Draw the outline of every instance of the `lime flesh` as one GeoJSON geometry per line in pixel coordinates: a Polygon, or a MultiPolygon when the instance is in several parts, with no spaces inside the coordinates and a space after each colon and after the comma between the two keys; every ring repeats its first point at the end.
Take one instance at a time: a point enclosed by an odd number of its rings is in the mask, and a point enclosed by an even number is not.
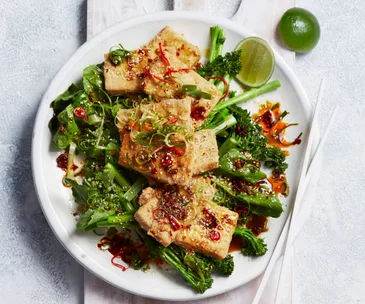
{"type": "Polygon", "coordinates": [[[266,41],[261,38],[257,37],[248,37],[240,42],[237,46],[235,50],[242,50],[241,56],[242,64],[242,68],[240,72],[236,77],[243,85],[250,87],[257,87],[261,86],[267,82],[270,78],[273,72],[275,65],[275,57],[273,52],[270,46],[266,41]]]}
{"type": "Polygon", "coordinates": [[[300,8],[293,8],[286,11],[282,17],[279,24],[279,30],[280,36],[286,46],[290,49],[296,52],[303,53],[311,51],[318,43],[320,36],[320,27],[319,23],[317,19],[312,13],[307,10],[300,8]]]}

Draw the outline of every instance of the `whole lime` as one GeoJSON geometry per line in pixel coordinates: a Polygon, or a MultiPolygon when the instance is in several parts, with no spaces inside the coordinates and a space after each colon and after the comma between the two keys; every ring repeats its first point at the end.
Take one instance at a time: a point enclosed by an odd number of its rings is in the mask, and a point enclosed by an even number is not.
{"type": "Polygon", "coordinates": [[[316,17],[310,12],[302,8],[291,8],[285,12],[281,19],[279,24],[279,28],[280,36],[286,46],[290,49],[296,52],[303,53],[311,51],[317,44],[319,40],[320,36],[320,26],[318,21],[316,17]]]}

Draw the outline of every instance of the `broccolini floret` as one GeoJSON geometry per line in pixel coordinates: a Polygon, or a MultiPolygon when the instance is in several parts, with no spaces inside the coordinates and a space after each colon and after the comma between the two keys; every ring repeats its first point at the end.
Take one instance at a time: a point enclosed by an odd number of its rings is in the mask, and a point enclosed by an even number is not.
{"type": "Polygon", "coordinates": [[[257,237],[247,228],[239,228],[237,227],[234,232],[234,235],[236,235],[240,237],[243,241],[243,246],[241,250],[242,253],[247,256],[260,256],[264,255],[267,251],[267,247],[262,238],[257,237]]]}

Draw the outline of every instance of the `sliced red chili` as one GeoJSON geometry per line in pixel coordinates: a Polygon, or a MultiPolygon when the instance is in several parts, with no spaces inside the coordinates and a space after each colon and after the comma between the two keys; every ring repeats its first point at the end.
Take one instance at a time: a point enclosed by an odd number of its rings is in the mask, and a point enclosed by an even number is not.
{"type": "Polygon", "coordinates": [[[178,230],[182,227],[181,226],[179,223],[173,216],[169,215],[169,220],[172,227],[174,231],[178,230]]]}
{"type": "Polygon", "coordinates": [[[211,240],[216,241],[220,240],[220,232],[215,230],[214,230],[210,232],[209,236],[211,240]]]}
{"type": "Polygon", "coordinates": [[[171,81],[169,81],[163,78],[153,74],[150,72],[146,70],[145,69],[144,73],[160,81],[170,84],[175,84],[175,82],[171,81]]]}
{"type": "Polygon", "coordinates": [[[159,43],[160,57],[161,59],[166,66],[170,66],[170,62],[169,61],[165,55],[162,48],[162,44],[161,42],[159,43]]]}
{"type": "Polygon", "coordinates": [[[65,152],[63,153],[57,157],[56,161],[57,163],[57,167],[61,168],[62,170],[67,171],[68,165],[68,154],[69,153],[65,152]]]}
{"type": "Polygon", "coordinates": [[[156,208],[153,212],[153,218],[156,220],[166,217],[167,212],[166,211],[166,210],[160,207],[158,208],[156,208]]]}
{"type": "Polygon", "coordinates": [[[184,155],[184,151],[176,147],[174,147],[164,146],[163,149],[169,151],[176,153],[178,156],[182,156],[184,155]]]}
{"type": "Polygon", "coordinates": [[[229,85],[225,78],[221,76],[207,76],[204,78],[211,79],[219,79],[224,83],[225,87],[225,91],[224,95],[219,99],[221,100],[225,99],[228,95],[229,91],[229,85]]]}
{"type": "Polygon", "coordinates": [[[164,168],[170,168],[172,166],[173,162],[172,156],[170,154],[166,154],[163,158],[161,163],[164,168]]]}
{"type": "Polygon", "coordinates": [[[79,118],[84,119],[86,120],[87,118],[87,113],[85,109],[81,107],[76,107],[73,112],[75,116],[79,118]]]}

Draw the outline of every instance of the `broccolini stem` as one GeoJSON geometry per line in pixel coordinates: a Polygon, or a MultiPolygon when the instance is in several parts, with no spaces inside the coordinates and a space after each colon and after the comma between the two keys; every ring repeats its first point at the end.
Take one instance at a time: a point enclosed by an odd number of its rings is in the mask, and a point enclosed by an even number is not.
{"type": "Polygon", "coordinates": [[[108,216],[107,221],[108,222],[111,224],[123,224],[129,222],[134,221],[134,215],[130,214],[125,214],[127,215],[114,216],[116,215],[110,216],[108,216]]]}
{"type": "Polygon", "coordinates": [[[199,288],[198,283],[199,283],[189,271],[189,269],[185,266],[171,249],[167,247],[167,248],[161,246],[160,249],[160,257],[166,262],[171,265],[177,270],[178,270],[186,281],[198,292],[199,292],[199,288]]]}
{"type": "Polygon", "coordinates": [[[237,122],[237,121],[233,115],[230,115],[224,118],[226,119],[220,124],[213,129],[213,130],[216,135],[230,127],[236,124],[237,122]]]}
{"type": "Polygon", "coordinates": [[[107,163],[105,166],[105,168],[113,172],[114,177],[118,184],[122,187],[131,187],[131,185],[129,181],[110,163],[107,163]]]}
{"type": "MultiPolygon", "coordinates": [[[[129,189],[123,196],[123,198],[129,202],[133,200],[145,186],[146,186],[147,182],[144,176],[141,175],[129,189]]],[[[129,211],[133,211],[133,209],[131,210],[126,210],[129,211]]]]}
{"type": "Polygon", "coordinates": [[[210,28],[210,35],[211,39],[210,50],[208,59],[211,63],[219,54],[220,51],[220,53],[222,52],[222,48],[225,40],[225,35],[223,29],[219,28],[219,26],[214,26],[210,28]]]}
{"type": "Polygon", "coordinates": [[[226,39],[225,35],[225,31],[224,30],[219,28],[218,36],[216,46],[217,44],[216,49],[215,58],[219,56],[220,55],[222,55],[222,51],[224,43],[226,39]]]}
{"type": "Polygon", "coordinates": [[[221,157],[226,154],[230,150],[233,148],[237,147],[237,142],[234,138],[230,137],[220,146],[218,153],[220,158],[221,157]]]}
{"type": "Polygon", "coordinates": [[[233,105],[239,103],[246,101],[253,98],[257,96],[273,90],[280,87],[281,85],[279,81],[278,80],[274,80],[274,81],[267,83],[264,85],[258,88],[253,88],[248,91],[247,91],[232,98],[225,100],[222,101],[217,104],[213,110],[214,111],[219,111],[225,108],[233,105]]]}

